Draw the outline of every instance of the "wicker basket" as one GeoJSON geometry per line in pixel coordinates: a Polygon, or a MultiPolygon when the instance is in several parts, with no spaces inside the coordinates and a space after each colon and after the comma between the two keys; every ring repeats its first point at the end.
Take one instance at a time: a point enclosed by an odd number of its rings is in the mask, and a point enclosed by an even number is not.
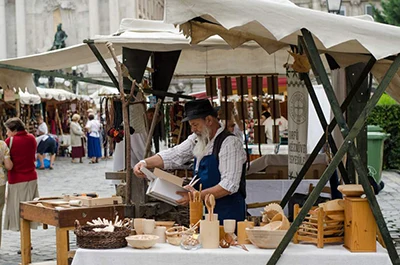
{"type": "Polygon", "coordinates": [[[115,227],[114,232],[96,232],[92,230],[95,228],[104,228],[104,225],[88,225],[80,226],[79,221],[75,220],[75,228],[74,232],[77,237],[77,246],[81,248],[96,249],[110,249],[121,248],[127,246],[127,242],[124,238],[130,235],[130,229],[126,227],[115,227]]]}

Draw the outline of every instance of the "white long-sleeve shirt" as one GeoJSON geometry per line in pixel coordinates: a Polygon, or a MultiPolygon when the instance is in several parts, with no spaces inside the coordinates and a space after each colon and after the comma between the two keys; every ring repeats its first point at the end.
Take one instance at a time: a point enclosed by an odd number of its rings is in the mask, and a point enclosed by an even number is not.
{"type": "MultiPolygon", "coordinates": [[[[219,183],[220,186],[229,192],[234,193],[238,191],[243,167],[246,160],[246,155],[241,142],[237,137],[227,137],[223,142],[219,154],[219,171],[221,175],[221,180],[219,183]]],[[[165,169],[174,169],[182,167],[182,165],[189,161],[194,157],[193,152],[196,142],[197,136],[194,132],[182,143],[168,150],[162,151],[158,154],[163,160],[165,169]]],[[[217,131],[215,136],[211,140],[206,147],[206,151],[205,155],[211,155],[213,148],[215,138],[225,129],[221,126],[217,131]]],[[[198,163],[195,168],[198,169],[198,163]]]]}

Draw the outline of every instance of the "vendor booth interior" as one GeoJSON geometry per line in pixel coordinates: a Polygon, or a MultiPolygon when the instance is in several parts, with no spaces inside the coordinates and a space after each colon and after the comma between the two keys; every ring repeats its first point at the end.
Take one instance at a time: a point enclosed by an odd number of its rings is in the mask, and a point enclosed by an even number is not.
{"type": "MultiPolygon", "coordinates": [[[[166,0],[166,24],[154,21],[123,20],[118,34],[85,40],[83,44],[24,60],[2,60],[0,66],[19,71],[43,60],[50,61],[41,71],[91,62],[97,59],[110,77],[111,82],[91,80],[91,82],[118,88],[119,95],[105,95],[100,99],[106,130],[114,156],[114,171],[106,173],[106,179],[125,182],[123,210],[121,197],[108,199],[99,209],[90,207],[100,202],[81,197],[60,198],[58,204],[67,203],[65,208],[41,206],[42,202],[27,202],[23,206],[21,238],[22,264],[29,264],[31,260],[29,221],[37,221],[57,226],[57,264],[66,264],[68,253],[68,230],[75,230],[79,247],[72,264],[101,264],[106,260],[126,265],[134,260],[143,264],[157,264],[174,263],[177,258],[193,264],[251,262],[255,264],[320,264],[330,259],[334,265],[340,262],[374,264],[397,264],[399,259],[372,188],[366,165],[365,135],[361,134],[367,116],[385,90],[398,100],[399,40],[392,37],[400,35],[400,29],[354,18],[342,17],[298,7],[288,1],[251,0],[247,1],[166,0]],[[166,172],[158,169],[146,173],[150,181],[135,177],[131,169],[139,160],[150,157],[152,140],[166,139],[169,148],[187,139],[191,132],[188,124],[182,122],[184,115],[183,106],[192,96],[169,93],[168,88],[174,75],[178,77],[204,77],[206,96],[218,109],[222,125],[228,127],[231,121],[243,130],[243,147],[247,152],[247,202],[249,217],[247,221],[223,220],[221,227],[214,213],[216,198],[210,195],[203,199],[194,193],[188,207],[176,206],[175,200],[160,194],[155,184],[161,182],[178,190],[195,179],[185,164],[179,172],[166,172]],[[370,99],[367,78],[370,71],[380,83],[370,99]],[[198,249],[206,255],[190,256],[198,249]],[[297,201],[296,193],[306,193],[297,201]],[[136,249],[121,248],[128,244],[136,249]],[[117,68],[117,76],[113,74],[112,67],[117,68]],[[336,95],[340,92],[344,97],[339,100],[336,95]],[[107,63],[106,58],[113,58],[113,63],[107,63]],[[262,117],[267,110],[271,117],[262,117]],[[127,217],[122,224],[119,217],[127,217]],[[157,245],[157,241],[170,243],[157,245]],[[203,207],[207,213],[203,219],[203,207]],[[282,23],[283,13],[287,19],[282,23]],[[330,189],[325,187],[329,181],[330,189]]],[[[67,132],[64,123],[68,108],[84,111],[89,106],[71,100],[67,105],[48,100],[44,107],[48,120],[58,132],[67,132]]]]}

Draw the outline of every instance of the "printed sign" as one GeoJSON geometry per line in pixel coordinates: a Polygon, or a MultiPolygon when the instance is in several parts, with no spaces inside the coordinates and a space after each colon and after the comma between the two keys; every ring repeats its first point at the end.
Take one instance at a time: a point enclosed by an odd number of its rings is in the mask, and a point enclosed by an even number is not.
{"type": "Polygon", "coordinates": [[[299,74],[290,68],[287,73],[288,77],[287,79],[288,85],[287,84],[288,96],[288,130],[289,128],[288,137],[288,171],[289,177],[295,178],[298,174],[306,161],[307,157],[307,140],[308,118],[308,91],[303,81],[299,79],[299,74]]]}

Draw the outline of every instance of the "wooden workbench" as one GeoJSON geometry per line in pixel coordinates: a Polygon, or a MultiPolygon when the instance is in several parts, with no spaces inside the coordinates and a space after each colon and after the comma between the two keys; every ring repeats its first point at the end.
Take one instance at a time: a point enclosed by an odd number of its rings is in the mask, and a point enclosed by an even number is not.
{"type": "Polygon", "coordinates": [[[33,201],[31,202],[24,202],[20,203],[20,215],[21,225],[20,229],[21,247],[21,265],[27,265],[31,263],[31,238],[30,223],[33,222],[43,223],[43,224],[55,226],[56,230],[56,239],[57,265],[68,265],[69,240],[68,230],[74,230],[74,221],[79,220],[80,224],[84,224],[92,219],[103,218],[114,221],[117,214],[120,218],[124,218],[124,205],[114,205],[85,207],[76,207],[72,208],[58,209],[37,205],[38,201],[33,201]]]}

